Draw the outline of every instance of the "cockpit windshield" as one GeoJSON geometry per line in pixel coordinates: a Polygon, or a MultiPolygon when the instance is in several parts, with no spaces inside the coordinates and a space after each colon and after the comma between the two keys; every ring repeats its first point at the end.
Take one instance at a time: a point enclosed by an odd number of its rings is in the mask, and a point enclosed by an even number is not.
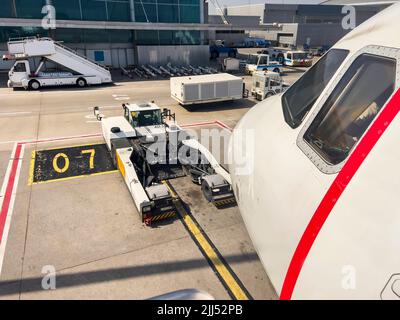
{"type": "Polygon", "coordinates": [[[139,112],[133,111],[131,112],[132,122],[132,126],[135,127],[151,126],[160,125],[162,124],[162,120],[161,111],[159,110],[144,110],[139,112]]]}
{"type": "Polygon", "coordinates": [[[293,128],[298,127],[302,122],[304,118],[324,89],[346,57],[349,52],[348,50],[336,49],[332,49],[327,53],[282,95],[282,103],[285,121],[293,128]]]}

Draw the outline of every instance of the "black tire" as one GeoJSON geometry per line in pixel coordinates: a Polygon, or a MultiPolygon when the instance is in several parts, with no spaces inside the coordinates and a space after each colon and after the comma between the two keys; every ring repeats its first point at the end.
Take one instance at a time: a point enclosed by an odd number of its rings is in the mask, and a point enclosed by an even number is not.
{"type": "Polygon", "coordinates": [[[31,90],[39,90],[40,88],[40,83],[36,80],[31,80],[28,85],[28,88],[31,90]]]}
{"type": "Polygon", "coordinates": [[[76,82],[76,85],[81,88],[86,87],[87,85],[87,81],[83,78],[78,78],[76,82]]]}
{"type": "Polygon", "coordinates": [[[211,53],[211,59],[215,59],[218,58],[219,55],[218,52],[214,51],[212,52],[211,53]]]}
{"type": "Polygon", "coordinates": [[[266,94],[266,98],[268,98],[274,95],[274,93],[273,92],[269,92],[266,94]]]}
{"type": "Polygon", "coordinates": [[[278,68],[274,68],[273,71],[274,72],[278,73],[279,75],[280,73],[280,69],[278,68]]]}

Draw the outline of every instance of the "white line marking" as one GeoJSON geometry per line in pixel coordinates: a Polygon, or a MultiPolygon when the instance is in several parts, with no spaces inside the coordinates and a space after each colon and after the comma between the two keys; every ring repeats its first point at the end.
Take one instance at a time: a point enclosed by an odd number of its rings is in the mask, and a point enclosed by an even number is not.
{"type": "Polygon", "coordinates": [[[5,117],[10,116],[21,115],[32,114],[32,112],[0,112],[0,117],[5,117]]]}
{"type": "MultiPolygon", "coordinates": [[[[13,212],[17,189],[21,170],[22,160],[23,159],[25,146],[23,144],[21,147],[21,151],[19,159],[12,191],[12,195],[10,201],[5,223],[2,236],[0,246],[0,274],[1,276],[2,269],[5,253],[6,245],[11,224],[11,220],[13,212]]],[[[5,191],[6,193],[7,186],[9,182],[9,178],[11,171],[14,159],[17,143],[15,143],[7,169],[6,173],[1,190],[0,208],[2,207],[5,191]]]]}

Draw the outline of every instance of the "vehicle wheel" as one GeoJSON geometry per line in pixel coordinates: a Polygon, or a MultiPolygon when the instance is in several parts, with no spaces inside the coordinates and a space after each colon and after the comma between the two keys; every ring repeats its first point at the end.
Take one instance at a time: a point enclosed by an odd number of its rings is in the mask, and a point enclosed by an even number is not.
{"type": "Polygon", "coordinates": [[[211,58],[214,59],[218,58],[218,52],[213,51],[211,54],[211,58]]]}
{"type": "Polygon", "coordinates": [[[273,72],[279,73],[280,75],[280,69],[279,68],[275,68],[274,67],[273,72]]]}
{"type": "Polygon", "coordinates": [[[76,81],[76,85],[81,88],[85,87],[87,84],[86,80],[84,78],[80,78],[76,81]]]}
{"type": "Polygon", "coordinates": [[[29,89],[32,90],[38,90],[40,88],[40,84],[39,82],[35,80],[31,80],[28,85],[29,89]]]}
{"type": "Polygon", "coordinates": [[[266,94],[266,98],[268,98],[274,95],[274,93],[273,92],[269,92],[266,94]]]}

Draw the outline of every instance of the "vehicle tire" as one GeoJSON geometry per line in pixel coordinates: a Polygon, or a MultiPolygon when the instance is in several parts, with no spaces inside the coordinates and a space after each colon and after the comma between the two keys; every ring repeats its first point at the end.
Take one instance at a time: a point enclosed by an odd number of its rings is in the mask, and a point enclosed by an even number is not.
{"type": "Polygon", "coordinates": [[[79,78],[78,80],[77,78],[76,85],[81,88],[86,87],[87,83],[87,81],[83,78],[79,78]]]}
{"type": "Polygon", "coordinates": [[[273,71],[274,72],[278,73],[279,75],[280,73],[280,69],[278,68],[274,68],[273,71]]]}
{"type": "Polygon", "coordinates": [[[273,92],[269,92],[266,94],[266,98],[268,98],[274,95],[274,93],[273,92]]]}
{"type": "Polygon", "coordinates": [[[218,58],[219,55],[218,52],[214,51],[212,52],[211,53],[211,59],[215,59],[218,58]]]}
{"type": "Polygon", "coordinates": [[[28,88],[31,90],[36,90],[40,89],[40,83],[36,80],[31,80],[28,85],[28,88]]]}

